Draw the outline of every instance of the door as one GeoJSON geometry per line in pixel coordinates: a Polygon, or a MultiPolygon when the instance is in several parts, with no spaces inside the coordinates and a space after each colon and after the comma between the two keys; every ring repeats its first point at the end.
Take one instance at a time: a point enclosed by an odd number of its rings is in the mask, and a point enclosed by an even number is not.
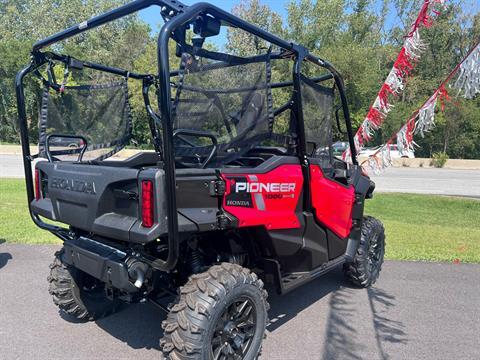
{"type": "Polygon", "coordinates": [[[348,237],[352,224],[352,209],[355,197],[353,185],[345,185],[340,183],[325,176],[324,173],[319,165],[310,165],[310,173],[311,179],[310,181],[312,206],[316,219],[339,237],[343,239],[348,237]]]}
{"type": "Polygon", "coordinates": [[[341,179],[336,178],[338,171],[333,167],[334,162],[332,150],[332,118],[334,94],[333,89],[316,84],[302,75],[301,79],[302,101],[305,135],[307,146],[310,153],[310,190],[312,207],[316,220],[330,230],[341,239],[348,237],[352,223],[351,217],[354,198],[354,187],[348,184],[346,177],[341,179]]]}

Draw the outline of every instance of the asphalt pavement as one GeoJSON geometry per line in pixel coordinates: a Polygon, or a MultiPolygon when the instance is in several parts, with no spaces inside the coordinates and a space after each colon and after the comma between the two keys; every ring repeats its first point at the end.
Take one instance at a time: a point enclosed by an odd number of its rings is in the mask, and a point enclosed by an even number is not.
{"type": "MultiPolygon", "coordinates": [[[[379,280],[375,286],[367,290],[354,288],[347,283],[338,269],[282,297],[275,295],[269,296],[271,321],[263,349],[262,359],[288,360],[307,359],[480,359],[480,285],[480,265],[391,261],[385,263],[379,280]]],[[[151,304],[129,305],[118,313],[95,322],[81,323],[60,316],[48,293],[46,279],[56,246],[0,245],[0,359],[161,359],[158,347],[162,333],[160,324],[166,315],[151,304]]]]}
{"type": "Polygon", "coordinates": [[[0,177],[23,178],[24,176],[22,157],[19,155],[14,155],[0,154],[0,177]]]}
{"type": "Polygon", "coordinates": [[[392,192],[415,193],[460,196],[480,198],[480,170],[464,170],[450,169],[428,168],[409,168],[403,167],[401,168],[388,168],[379,175],[371,175],[372,179],[376,184],[376,189],[380,192],[392,192]]]}

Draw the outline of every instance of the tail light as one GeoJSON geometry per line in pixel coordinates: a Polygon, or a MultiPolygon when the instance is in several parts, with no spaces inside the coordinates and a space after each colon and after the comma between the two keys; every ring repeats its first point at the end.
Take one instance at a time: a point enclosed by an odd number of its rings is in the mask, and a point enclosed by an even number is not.
{"type": "Polygon", "coordinates": [[[149,180],[142,180],[142,204],[141,202],[142,209],[142,226],[149,228],[153,226],[154,222],[154,199],[153,186],[153,182],[149,180]]]}
{"type": "Polygon", "coordinates": [[[37,201],[40,200],[41,196],[41,182],[40,173],[38,169],[35,169],[35,198],[37,201]]]}

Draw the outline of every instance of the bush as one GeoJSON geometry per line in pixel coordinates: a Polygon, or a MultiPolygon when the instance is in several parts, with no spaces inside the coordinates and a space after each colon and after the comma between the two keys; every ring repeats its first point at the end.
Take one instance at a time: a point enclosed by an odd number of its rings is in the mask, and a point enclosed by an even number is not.
{"type": "Polygon", "coordinates": [[[443,168],[449,158],[449,156],[444,152],[436,152],[438,153],[434,153],[432,158],[431,165],[432,165],[437,168],[443,168]]]}

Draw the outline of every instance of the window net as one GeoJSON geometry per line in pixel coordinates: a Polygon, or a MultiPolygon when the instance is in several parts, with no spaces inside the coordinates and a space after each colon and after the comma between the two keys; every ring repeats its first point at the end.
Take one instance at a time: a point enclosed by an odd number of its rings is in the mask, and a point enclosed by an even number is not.
{"type": "Polygon", "coordinates": [[[102,160],[111,156],[122,149],[130,140],[132,128],[130,106],[128,100],[127,80],[123,81],[100,84],[69,86],[65,86],[62,92],[53,88],[47,83],[43,91],[39,127],[39,156],[46,157],[47,137],[50,154],[59,160],[78,160],[84,146],[87,146],[81,160],[85,161],[94,160],[102,160]]]}
{"type": "Polygon", "coordinates": [[[302,75],[301,80],[302,101],[305,135],[307,143],[307,147],[312,150],[312,155],[323,157],[331,157],[332,127],[332,110],[334,99],[334,93],[333,88],[328,88],[320,85],[303,76],[302,75]]]}
{"type": "MultiPolygon", "coordinates": [[[[215,159],[212,163],[219,164],[226,164],[240,157],[254,147],[264,143],[272,138],[273,120],[272,99],[270,86],[270,65],[268,61],[257,62],[233,65],[200,63],[191,55],[184,53],[182,57],[180,73],[177,83],[174,85],[175,93],[173,105],[173,130],[187,129],[209,134],[214,136],[218,144],[215,159]]],[[[192,156],[202,158],[212,150],[212,140],[207,137],[198,135],[196,139],[181,137],[175,138],[176,155],[185,157],[192,156]]]]}

